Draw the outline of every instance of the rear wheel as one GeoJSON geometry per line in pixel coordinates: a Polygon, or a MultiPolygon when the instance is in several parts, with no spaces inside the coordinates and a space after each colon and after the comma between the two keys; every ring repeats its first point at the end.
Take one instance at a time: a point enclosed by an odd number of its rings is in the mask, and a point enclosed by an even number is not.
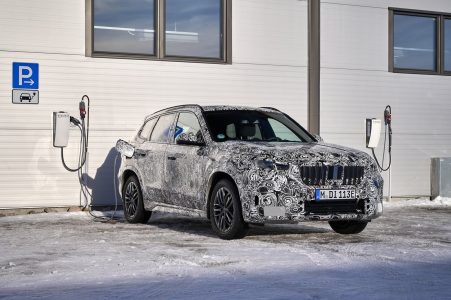
{"type": "Polygon", "coordinates": [[[211,194],[210,201],[210,219],[213,231],[222,239],[230,240],[231,239],[241,238],[245,236],[247,227],[242,216],[241,204],[239,198],[238,192],[234,184],[228,180],[223,179],[216,184],[211,194]]]}
{"type": "Polygon", "coordinates": [[[147,223],[151,216],[151,212],[144,209],[142,191],[137,177],[133,175],[129,177],[124,185],[122,193],[124,208],[124,215],[126,219],[129,223],[147,223]]]}
{"type": "Polygon", "coordinates": [[[369,223],[366,221],[345,220],[343,221],[330,221],[329,224],[334,231],[341,234],[357,234],[363,231],[367,225],[369,223]]]}

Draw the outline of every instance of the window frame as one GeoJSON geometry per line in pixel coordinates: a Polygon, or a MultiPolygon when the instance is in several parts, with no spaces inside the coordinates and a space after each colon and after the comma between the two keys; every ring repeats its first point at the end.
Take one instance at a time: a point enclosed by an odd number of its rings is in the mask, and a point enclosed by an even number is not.
{"type": "MultiPolygon", "coordinates": [[[[447,21],[451,22],[451,14],[447,15],[443,15],[441,22],[441,26],[442,30],[441,31],[441,38],[442,42],[441,47],[441,56],[442,62],[443,68],[442,66],[443,75],[451,76],[451,70],[446,70],[445,65],[445,41],[446,43],[445,34],[445,29],[446,29],[445,25],[445,21],[447,21]]],[[[449,59],[451,60],[451,56],[449,59]]]]}
{"type": "Polygon", "coordinates": [[[444,19],[451,19],[451,13],[445,13],[429,11],[398,8],[389,7],[389,44],[388,42],[389,50],[389,72],[396,73],[414,74],[433,75],[451,75],[451,71],[445,71],[444,66],[444,19]],[[436,19],[436,31],[435,33],[436,45],[435,61],[436,59],[435,71],[427,70],[404,68],[396,68],[394,65],[394,27],[395,29],[394,18],[395,15],[401,15],[423,17],[430,17],[436,19]]]}
{"type": "Polygon", "coordinates": [[[154,0],[154,55],[125,53],[102,51],[94,51],[94,0],[85,0],[86,7],[85,30],[86,41],[85,44],[85,53],[86,57],[103,58],[130,59],[181,62],[203,63],[224,64],[232,64],[232,0],[221,0],[221,32],[222,36],[221,41],[221,58],[209,58],[185,56],[179,56],[165,55],[165,0],[154,0]]]}

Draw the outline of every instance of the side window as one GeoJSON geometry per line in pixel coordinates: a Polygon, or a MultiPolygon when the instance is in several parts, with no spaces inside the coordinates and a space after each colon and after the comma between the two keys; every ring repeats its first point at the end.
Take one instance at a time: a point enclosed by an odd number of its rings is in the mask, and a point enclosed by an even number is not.
{"type": "Polygon", "coordinates": [[[170,115],[165,115],[160,117],[153,130],[150,141],[155,142],[165,143],[168,142],[171,135],[171,129],[174,119],[175,115],[173,114],[168,114],[170,115]]]}
{"type": "Polygon", "coordinates": [[[152,130],[156,122],[157,118],[153,118],[153,119],[147,121],[142,128],[139,133],[139,137],[142,139],[147,140],[149,140],[152,130]]]}
{"type": "Polygon", "coordinates": [[[196,137],[198,140],[201,136],[202,138],[201,128],[197,117],[192,113],[187,113],[183,112],[179,114],[174,137],[177,138],[180,134],[184,133],[188,135],[192,135],[196,137]]]}

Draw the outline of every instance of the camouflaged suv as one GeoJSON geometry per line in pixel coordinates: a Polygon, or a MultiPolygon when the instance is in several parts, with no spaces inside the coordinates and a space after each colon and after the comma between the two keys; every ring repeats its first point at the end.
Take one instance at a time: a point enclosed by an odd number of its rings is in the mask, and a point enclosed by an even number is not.
{"type": "Polygon", "coordinates": [[[125,216],[128,221],[134,223],[146,223],[155,207],[169,207],[202,214],[211,221],[212,230],[221,238],[229,239],[243,237],[249,224],[280,223],[310,221],[328,221],[334,231],[344,234],[360,233],[369,221],[381,215],[382,211],[383,180],[373,159],[366,153],[341,146],[324,143],[319,136],[312,135],[285,113],[273,108],[259,108],[220,106],[183,105],[162,110],[146,117],[136,136],[128,143],[119,140],[117,148],[124,155],[119,176],[125,216]]]}

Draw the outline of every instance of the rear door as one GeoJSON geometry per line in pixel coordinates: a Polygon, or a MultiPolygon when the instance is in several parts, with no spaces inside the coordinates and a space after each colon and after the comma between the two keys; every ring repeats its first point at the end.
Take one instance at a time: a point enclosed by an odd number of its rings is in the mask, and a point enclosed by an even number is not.
{"type": "Polygon", "coordinates": [[[138,161],[138,167],[143,175],[142,182],[143,180],[143,191],[145,191],[145,207],[147,208],[154,203],[167,203],[168,196],[165,188],[164,177],[166,158],[165,153],[170,139],[173,135],[173,128],[175,117],[175,113],[160,116],[153,128],[149,140],[141,144],[138,161]]]}
{"type": "Polygon", "coordinates": [[[169,201],[172,205],[202,210],[204,203],[204,186],[208,156],[206,153],[206,146],[190,145],[177,145],[174,138],[183,133],[189,134],[191,133],[197,136],[202,136],[201,126],[197,117],[193,112],[180,112],[176,124],[176,129],[171,142],[168,146],[166,153],[167,158],[165,179],[169,194],[169,201]]]}

